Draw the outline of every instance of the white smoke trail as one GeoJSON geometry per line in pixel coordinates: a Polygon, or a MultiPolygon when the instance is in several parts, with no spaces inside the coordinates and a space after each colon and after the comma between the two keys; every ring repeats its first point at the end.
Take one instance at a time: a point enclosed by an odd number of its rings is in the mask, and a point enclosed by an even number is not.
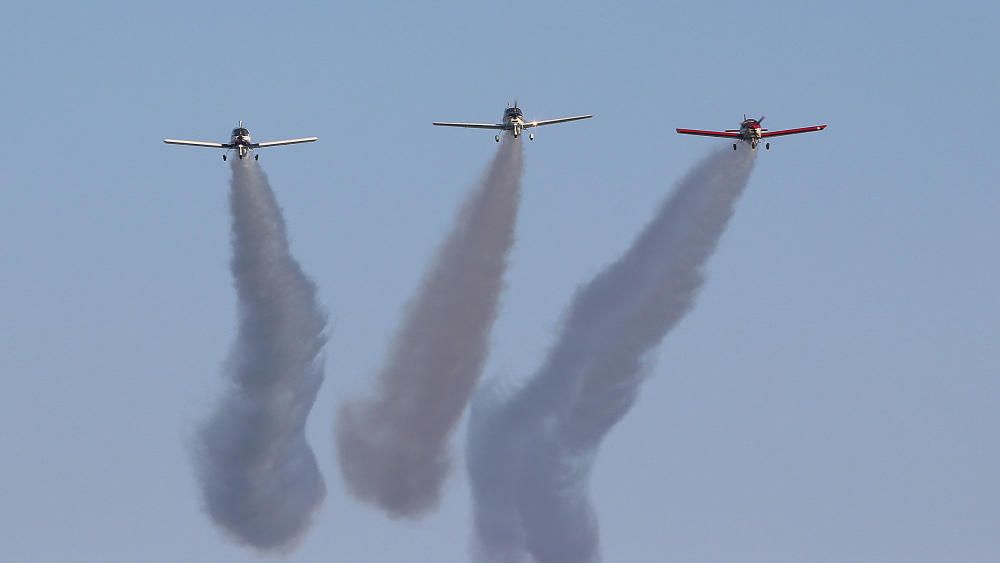
{"type": "Polygon", "coordinates": [[[485,385],[474,400],[467,447],[467,463],[475,501],[476,551],[481,562],[520,562],[530,557],[540,563],[584,563],[600,561],[597,521],[587,495],[589,475],[600,441],[631,407],[642,383],[649,354],[690,309],[703,282],[703,265],[713,253],[754,166],[753,151],[722,151],[709,155],[685,177],[625,254],[577,292],[570,306],[561,335],[539,372],[519,390],[506,396],[485,385]]]}
{"type": "Polygon", "coordinates": [[[316,299],[316,289],[289,252],[284,219],[266,177],[254,160],[232,161],[231,199],[233,256],[231,267],[239,303],[239,330],[224,371],[230,388],[215,412],[201,428],[196,449],[196,462],[207,510],[215,522],[241,542],[260,550],[283,551],[292,548],[308,527],[312,516],[325,497],[326,489],[314,455],[305,438],[304,425],[322,382],[326,316],[316,299]]]}
{"type": "Polygon", "coordinates": [[[378,376],[376,396],[371,400],[344,405],[339,412],[336,436],[342,474],[354,495],[393,516],[418,516],[437,504],[450,464],[447,440],[459,419],[478,380],[487,354],[489,334],[496,316],[516,220],[523,164],[521,141],[506,138],[480,185],[470,196],[455,220],[454,226],[438,252],[417,293],[408,306],[388,360],[378,376]]]}

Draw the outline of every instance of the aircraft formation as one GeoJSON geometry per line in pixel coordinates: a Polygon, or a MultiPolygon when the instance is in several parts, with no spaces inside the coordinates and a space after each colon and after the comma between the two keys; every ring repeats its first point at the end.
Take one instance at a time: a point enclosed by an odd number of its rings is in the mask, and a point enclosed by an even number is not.
{"type": "MultiPolygon", "coordinates": [[[[676,128],[676,132],[680,134],[726,138],[749,144],[751,149],[755,151],[760,141],[773,137],[820,131],[826,128],[826,124],[772,131],[761,127],[764,115],[757,119],[747,118],[745,114],[739,128],[720,131],[676,128]]],[[[450,122],[432,122],[436,126],[498,130],[509,134],[516,139],[520,137],[525,129],[592,118],[591,114],[540,120],[526,121],[522,110],[516,101],[513,105],[505,108],[500,123],[450,122]]],[[[238,127],[232,130],[229,143],[167,139],[163,143],[180,145],[224,149],[222,157],[225,162],[230,151],[235,151],[239,159],[248,158],[253,150],[260,148],[313,142],[317,141],[319,137],[309,137],[254,143],[249,131],[240,120],[238,127]]],[[[500,142],[502,133],[497,133],[494,138],[496,142],[500,142]]],[[[534,132],[528,132],[529,141],[534,139],[534,132]]],[[[765,140],[765,149],[770,150],[770,142],[765,140]]],[[[259,159],[259,154],[254,153],[254,160],[259,159]]],[[[733,150],[737,149],[738,143],[733,143],[733,150]]]]}
{"type": "MultiPolygon", "coordinates": [[[[468,462],[478,542],[492,541],[510,517],[533,537],[483,548],[498,553],[556,550],[577,554],[559,561],[596,561],[597,532],[585,493],[589,465],[608,430],[626,413],[642,381],[642,358],[665,336],[691,306],[703,279],[702,266],[712,253],[749,178],[758,142],[770,137],[822,130],[826,125],[770,131],[746,116],[738,129],[721,131],[678,129],[677,133],[719,137],[748,144],[749,152],[713,151],[679,184],[628,252],[574,296],[556,353],[523,389],[491,409],[470,409],[468,462]],[[539,485],[565,473],[567,495],[539,485]],[[561,389],[569,407],[551,412],[552,389],[561,389]],[[527,499],[517,493],[523,487],[537,487],[538,497],[527,499]],[[662,256],[670,257],[669,267],[649,268],[662,256]]],[[[261,168],[255,165],[261,148],[316,142],[317,136],[256,142],[241,120],[227,142],[163,139],[166,144],[221,149],[223,161],[234,155],[230,195],[234,283],[240,309],[239,328],[226,370],[230,391],[199,429],[197,474],[209,516],[241,542],[261,551],[284,551],[298,542],[326,494],[324,479],[305,435],[305,424],[324,377],[322,350],[326,342],[326,317],[313,285],[292,255],[280,207],[261,168]]],[[[441,497],[451,467],[450,438],[476,393],[493,394],[487,386],[476,392],[497,314],[514,237],[524,166],[520,137],[534,138],[534,127],[591,119],[590,114],[529,121],[517,101],[505,107],[499,122],[432,122],[434,126],[490,130],[500,145],[481,182],[470,192],[424,278],[408,305],[398,335],[377,375],[374,396],[341,404],[334,437],[344,484],[352,495],[393,517],[416,517],[434,508],[441,497]]]]}

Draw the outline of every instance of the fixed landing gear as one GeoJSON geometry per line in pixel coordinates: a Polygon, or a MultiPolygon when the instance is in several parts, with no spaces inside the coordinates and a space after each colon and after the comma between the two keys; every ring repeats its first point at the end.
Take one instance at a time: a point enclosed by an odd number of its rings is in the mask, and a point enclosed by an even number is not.
{"type": "Polygon", "coordinates": [[[227,156],[228,155],[224,154],[223,153],[222,158],[225,162],[227,160],[227,156]]]}
{"type": "Polygon", "coordinates": [[[770,144],[769,142],[765,144],[766,151],[767,150],[771,149],[770,148],[770,144]]]}
{"type": "Polygon", "coordinates": [[[254,157],[255,160],[259,160],[259,154],[255,154],[254,157]]]}
{"type": "Polygon", "coordinates": [[[533,140],[534,139],[534,135],[533,133],[529,133],[529,140],[533,140]]]}
{"type": "Polygon", "coordinates": [[[737,150],[737,144],[734,143],[732,146],[734,151],[737,150]]]}
{"type": "Polygon", "coordinates": [[[496,135],[495,138],[495,140],[498,144],[500,141],[500,135],[496,135]]]}

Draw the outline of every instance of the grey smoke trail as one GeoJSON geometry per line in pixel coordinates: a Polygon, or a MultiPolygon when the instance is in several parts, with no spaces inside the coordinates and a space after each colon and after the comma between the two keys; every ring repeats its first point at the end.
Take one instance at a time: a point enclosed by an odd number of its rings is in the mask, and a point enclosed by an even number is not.
{"type": "Polygon", "coordinates": [[[596,452],[604,436],[631,408],[645,375],[649,354],[690,309],[704,280],[703,265],[713,253],[753,169],[754,153],[750,151],[720,151],[705,158],[681,182],[626,253],[576,293],[565,318],[562,334],[536,376],[514,392],[502,392],[494,382],[478,391],[473,403],[467,445],[467,464],[474,496],[477,558],[482,561],[509,563],[533,559],[540,563],[583,563],[600,561],[597,521],[587,495],[589,475],[596,452]]]}
{"type": "Polygon", "coordinates": [[[505,139],[479,187],[468,197],[407,310],[388,359],[378,376],[376,396],[370,400],[344,405],[338,415],[336,435],[342,474],[354,495],[393,516],[417,516],[435,506],[450,466],[447,441],[477,383],[488,349],[488,337],[496,315],[509,251],[513,243],[523,165],[521,141],[505,139]]]}
{"type": "Polygon", "coordinates": [[[316,299],[316,288],[290,254],[284,219],[265,175],[254,160],[233,161],[230,200],[232,219],[232,272],[238,297],[239,332],[224,369],[230,387],[217,409],[199,431],[196,460],[206,508],[214,521],[241,542],[261,550],[287,550],[293,546],[309,526],[312,515],[327,494],[314,454],[305,440],[304,425],[322,382],[326,316],[316,299]]]}

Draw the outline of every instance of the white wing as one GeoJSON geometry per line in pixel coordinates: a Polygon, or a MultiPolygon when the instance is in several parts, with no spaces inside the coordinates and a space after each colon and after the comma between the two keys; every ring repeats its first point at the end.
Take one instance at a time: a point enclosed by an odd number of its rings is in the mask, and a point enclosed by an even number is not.
{"type": "Polygon", "coordinates": [[[257,143],[251,145],[252,148],[262,148],[266,147],[286,145],[303,143],[314,142],[318,140],[318,137],[309,137],[305,138],[301,138],[257,143]]]}
{"type": "Polygon", "coordinates": [[[538,120],[524,123],[524,127],[528,128],[545,125],[567,122],[591,118],[593,115],[582,115],[580,116],[575,116],[544,120],[538,120]]]}
{"type": "Polygon", "coordinates": [[[234,145],[212,142],[180,140],[170,139],[164,139],[164,143],[171,144],[193,146],[215,148],[232,148],[234,145]]]}
{"type": "Polygon", "coordinates": [[[433,122],[432,124],[436,126],[459,127],[470,128],[503,130],[507,128],[504,124],[473,123],[449,122],[433,122]]]}

